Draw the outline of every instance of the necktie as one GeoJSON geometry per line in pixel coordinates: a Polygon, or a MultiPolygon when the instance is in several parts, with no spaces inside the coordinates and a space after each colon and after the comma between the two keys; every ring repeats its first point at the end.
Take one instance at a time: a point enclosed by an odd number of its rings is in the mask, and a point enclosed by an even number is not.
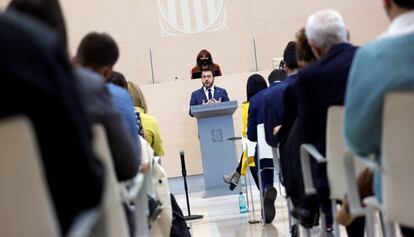
{"type": "Polygon", "coordinates": [[[208,100],[211,100],[212,99],[212,95],[211,88],[209,88],[208,91],[208,100]]]}

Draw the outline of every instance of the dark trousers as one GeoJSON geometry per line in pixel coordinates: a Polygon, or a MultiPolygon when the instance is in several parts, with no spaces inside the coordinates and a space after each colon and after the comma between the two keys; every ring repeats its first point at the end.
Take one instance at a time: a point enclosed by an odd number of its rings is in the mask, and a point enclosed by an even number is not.
{"type": "MultiPolygon", "coordinates": [[[[263,191],[273,186],[274,178],[274,168],[273,159],[262,159],[264,160],[260,160],[260,166],[262,170],[261,174],[262,188],[263,191]]],[[[258,156],[257,145],[256,147],[256,152],[254,158],[255,163],[255,167],[250,168],[256,183],[256,184],[259,189],[258,175],[259,169],[258,171],[259,165],[258,160],[258,156]]]]}

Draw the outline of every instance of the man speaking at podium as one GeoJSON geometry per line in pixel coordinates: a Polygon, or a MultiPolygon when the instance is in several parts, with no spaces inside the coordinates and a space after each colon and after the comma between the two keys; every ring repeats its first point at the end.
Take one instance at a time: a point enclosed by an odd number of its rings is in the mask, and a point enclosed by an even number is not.
{"type": "MultiPolygon", "coordinates": [[[[228,94],[227,96],[227,91],[225,89],[214,86],[214,75],[212,69],[209,68],[202,71],[201,79],[203,87],[191,93],[190,107],[194,105],[217,103],[229,101],[228,94]]],[[[193,117],[191,113],[191,108],[189,114],[193,117]]]]}

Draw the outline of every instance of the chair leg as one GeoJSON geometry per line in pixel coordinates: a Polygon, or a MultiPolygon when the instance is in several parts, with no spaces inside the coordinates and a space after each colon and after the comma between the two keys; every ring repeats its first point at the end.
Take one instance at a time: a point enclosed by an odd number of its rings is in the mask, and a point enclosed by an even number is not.
{"type": "Polygon", "coordinates": [[[332,215],[334,219],[334,225],[335,237],[340,237],[340,233],[339,226],[336,220],[337,206],[336,200],[332,200],[332,215]]]}
{"type": "Polygon", "coordinates": [[[311,237],[310,229],[306,228],[305,227],[306,237],[311,237]]]}
{"type": "MultiPolygon", "coordinates": [[[[251,170],[247,169],[247,175],[246,173],[248,184],[250,195],[251,204],[252,210],[252,214],[253,218],[252,220],[250,214],[249,217],[249,223],[251,224],[255,224],[260,222],[256,220],[256,216],[255,212],[254,201],[253,194],[251,186],[250,177],[250,171],[251,170]]],[[[247,191],[247,188],[246,189],[247,191]]]]}
{"type": "Polygon", "coordinates": [[[380,224],[381,226],[382,236],[385,237],[386,235],[386,231],[385,224],[383,216],[382,211],[379,211],[380,224]]]}
{"type": "Polygon", "coordinates": [[[366,214],[366,231],[367,237],[375,237],[375,227],[374,212],[373,210],[369,210],[366,214]]]}
{"type": "Polygon", "coordinates": [[[289,198],[285,201],[287,201],[288,217],[289,229],[291,232],[293,224],[292,223],[292,217],[290,213],[291,209],[291,202],[289,198]]]}
{"type": "Polygon", "coordinates": [[[261,209],[261,213],[262,223],[265,224],[265,216],[264,201],[263,199],[264,191],[262,187],[262,180],[261,175],[262,171],[260,166],[260,162],[259,160],[258,169],[258,175],[259,185],[260,197],[261,209]]]}
{"type": "Polygon", "coordinates": [[[321,236],[325,237],[326,235],[326,217],[322,210],[318,211],[320,212],[320,216],[321,228],[321,234],[322,232],[321,236]]]}
{"type": "Polygon", "coordinates": [[[391,223],[388,223],[385,225],[386,235],[384,236],[389,237],[395,237],[396,235],[396,231],[395,224],[391,223]]]}
{"type": "MultiPolygon", "coordinates": [[[[250,209],[250,202],[248,189],[247,178],[247,174],[245,174],[244,177],[245,189],[247,204],[247,210],[249,213],[250,209]]],[[[240,186],[240,187],[242,187],[242,185],[241,183],[240,186]]],[[[241,189],[242,192],[242,188],[241,189]]]]}

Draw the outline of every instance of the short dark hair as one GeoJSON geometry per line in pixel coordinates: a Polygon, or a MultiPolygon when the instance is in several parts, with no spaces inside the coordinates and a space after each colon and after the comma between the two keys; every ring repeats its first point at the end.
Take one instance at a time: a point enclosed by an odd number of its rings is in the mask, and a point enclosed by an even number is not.
{"type": "Polygon", "coordinates": [[[270,85],[276,81],[283,81],[287,78],[287,74],[285,70],[283,69],[275,69],[269,74],[268,79],[268,81],[269,85],[270,85]]]}
{"type": "Polygon", "coordinates": [[[76,57],[79,63],[83,66],[89,66],[95,69],[99,69],[105,66],[113,66],[119,58],[119,50],[117,45],[114,39],[110,35],[103,33],[91,32],[86,35],[81,41],[77,51],[76,57]]]}
{"type": "Polygon", "coordinates": [[[396,4],[401,7],[405,8],[414,9],[414,1],[410,0],[393,0],[395,3],[396,4]]]}
{"type": "Polygon", "coordinates": [[[112,83],[126,89],[128,89],[128,85],[126,80],[123,74],[119,72],[115,71],[113,71],[111,76],[107,79],[106,80],[107,83],[112,83]]]}
{"type": "Polygon", "coordinates": [[[246,87],[247,101],[251,101],[249,100],[255,95],[262,90],[267,88],[267,85],[265,80],[261,75],[257,74],[253,74],[248,78],[246,87]]]}
{"type": "Polygon", "coordinates": [[[201,72],[210,71],[212,74],[214,78],[214,68],[212,67],[208,67],[203,69],[202,68],[201,72]]]}
{"type": "Polygon", "coordinates": [[[68,43],[65,22],[61,8],[58,0],[13,0],[8,4],[8,9],[12,9],[24,14],[28,15],[32,17],[46,25],[56,32],[62,41],[64,45],[66,53],[68,52],[68,43]]]}
{"type": "Polygon", "coordinates": [[[284,61],[286,66],[291,69],[297,69],[298,67],[296,51],[296,42],[292,41],[290,41],[287,45],[284,51],[283,58],[284,61]]]}

